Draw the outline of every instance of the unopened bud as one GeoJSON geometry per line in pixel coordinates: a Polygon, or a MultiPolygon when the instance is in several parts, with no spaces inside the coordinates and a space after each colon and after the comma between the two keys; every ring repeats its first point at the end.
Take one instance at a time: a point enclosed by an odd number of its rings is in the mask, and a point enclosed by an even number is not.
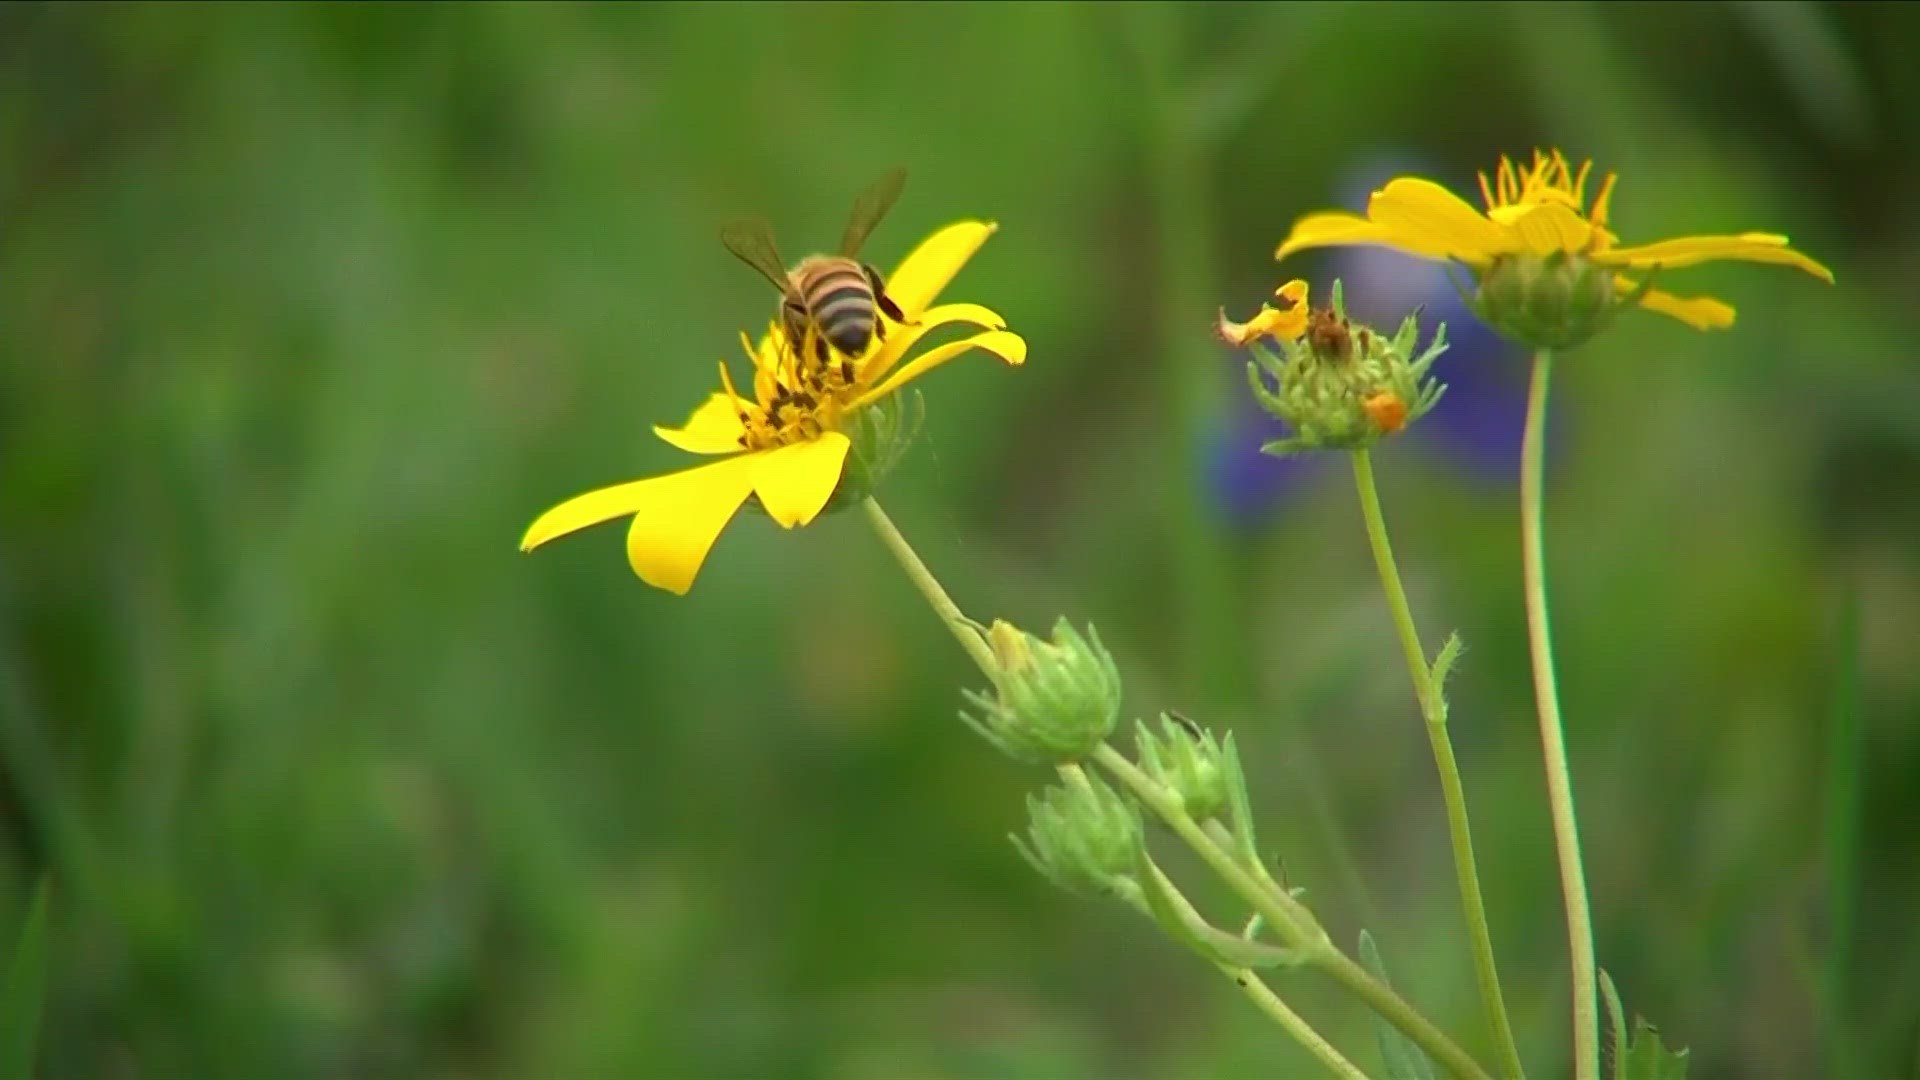
{"type": "Polygon", "coordinates": [[[1063,618],[1056,622],[1050,642],[997,620],[986,636],[998,664],[992,693],[966,691],[965,697],[978,713],[961,712],[962,718],[993,745],[1016,760],[1031,764],[1056,764],[1077,760],[1095,750],[1112,732],[1118,717],[1121,686],[1116,666],[1091,626],[1084,637],[1063,618]]]}
{"type": "Polygon", "coordinates": [[[1075,771],[1064,783],[1048,787],[1039,798],[1028,796],[1029,824],[1027,840],[1012,838],[1019,851],[1043,876],[1068,891],[1098,894],[1125,893],[1137,888],[1133,876],[1143,829],[1137,808],[1097,777],[1075,771]]]}
{"type": "Polygon", "coordinates": [[[1135,725],[1138,766],[1163,787],[1179,797],[1190,816],[1199,821],[1218,816],[1227,807],[1229,787],[1227,770],[1233,766],[1223,755],[1221,745],[1209,731],[1162,713],[1160,731],[1156,734],[1144,721],[1135,725]]]}

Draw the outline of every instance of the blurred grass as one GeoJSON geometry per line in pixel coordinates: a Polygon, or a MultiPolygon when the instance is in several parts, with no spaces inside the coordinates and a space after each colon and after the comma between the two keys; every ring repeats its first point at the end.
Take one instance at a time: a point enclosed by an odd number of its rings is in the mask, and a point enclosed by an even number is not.
{"type": "MultiPolygon", "coordinates": [[[[900,161],[913,180],[871,249],[883,266],[947,219],[991,215],[1003,226],[953,291],[1003,310],[1034,346],[1024,371],[958,363],[928,384],[930,438],[889,487],[889,509],[967,609],[1030,623],[1091,618],[1120,654],[1138,712],[1201,702],[1239,734],[1268,836],[1340,941],[1366,927],[1393,944],[1395,983],[1470,1041],[1477,1031],[1435,788],[1349,493],[1335,475],[1307,483],[1253,530],[1206,523],[1215,557],[1185,564],[1171,540],[1202,487],[1190,439],[1218,401],[1172,402],[1170,348],[1198,349],[1215,304],[1247,309],[1278,282],[1273,242],[1367,153],[1411,148],[1462,179],[1496,155],[1554,141],[1623,171],[1614,213],[1629,235],[1776,229],[1836,267],[1837,289],[1760,268],[1700,268],[1684,285],[1735,300],[1741,325],[1717,336],[1634,318],[1564,368],[1567,452],[1555,465],[1549,517],[1564,688],[1605,966],[1704,1077],[1816,1075],[1827,1059],[1824,1002],[1854,1000],[1862,1071],[1913,1075],[1919,874],[1910,833],[1920,707],[1920,428],[1910,401],[1920,222],[1912,210],[1920,89],[1899,43],[1920,28],[1900,5],[1796,5],[1822,36],[1761,31],[1739,5],[1183,5],[1140,14],[1100,5],[13,5],[0,11],[0,834],[7,848],[0,926],[18,926],[32,881],[58,874],[40,1076],[1267,1077],[1309,1067],[1203,971],[1123,914],[1050,892],[1007,849],[1029,782],[950,720],[969,669],[853,517],[785,535],[748,516],[725,534],[692,596],[674,599],[632,581],[610,529],[522,558],[512,545],[534,512],[584,488],[677,465],[646,426],[679,417],[768,297],[713,241],[725,216],[764,211],[795,251],[832,238],[859,184],[900,161]],[[1858,821],[1852,971],[1796,965],[1836,948],[1823,759],[1836,739],[1828,611],[1859,594],[1858,821]],[[1165,64],[1193,88],[1173,106],[1146,93],[1119,22],[1164,19],[1165,64]],[[1205,137],[1173,208],[1155,122],[1205,137]],[[1216,576],[1225,606],[1183,607],[1181,565],[1216,576]]],[[[1383,451],[1380,481],[1421,622],[1467,638],[1453,708],[1503,969],[1535,1077],[1550,1077],[1564,1033],[1562,946],[1530,717],[1512,496],[1427,453],[1383,451]]],[[[1288,994],[1343,1047],[1370,1046],[1368,1020],[1319,985],[1288,994]]]]}

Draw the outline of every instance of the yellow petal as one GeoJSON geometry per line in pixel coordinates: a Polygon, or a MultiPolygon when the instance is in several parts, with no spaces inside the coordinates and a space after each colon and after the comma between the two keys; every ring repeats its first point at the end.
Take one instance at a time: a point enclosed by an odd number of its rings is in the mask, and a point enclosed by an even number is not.
{"type": "Polygon", "coordinates": [[[892,372],[884,381],[861,396],[854,404],[854,408],[862,407],[896,390],[911,380],[956,357],[976,348],[994,353],[1011,366],[1023,364],[1026,357],[1026,344],[1023,338],[1009,331],[996,330],[939,346],[924,353],[892,372]]]}
{"type": "Polygon", "coordinates": [[[1420,178],[1404,177],[1394,179],[1370,198],[1367,218],[1387,231],[1391,245],[1428,258],[1457,259],[1473,265],[1484,264],[1496,256],[1516,252],[1519,244],[1514,236],[1441,185],[1420,178]]]}
{"type": "Polygon", "coordinates": [[[725,393],[716,393],[696,409],[685,425],[677,429],[655,426],[653,430],[657,437],[687,452],[698,454],[720,454],[740,451],[744,430],[734,401],[725,393]]]}
{"type": "Polygon", "coordinates": [[[757,454],[744,454],[677,473],[619,484],[569,499],[538,517],[520,540],[520,550],[527,553],[564,535],[632,513],[635,526],[628,533],[628,557],[642,581],[684,593],[717,535],[753,488],[753,460],[757,454]]]}
{"type": "Polygon", "coordinates": [[[816,440],[788,445],[758,456],[753,482],[754,489],[771,517],[785,528],[807,525],[818,515],[838,485],[850,443],[848,437],[838,432],[827,432],[816,440]]]}
{"type": "Polygon", "coordinates": [[[909,321],[921,316],[953,278],[997,229],[996,222],[964,221],[943,228],[921,243],[899,266],[885,282],[886,294],[898,305],[909,321]]]}
{"type": "Polygon", "coordinates": [[[1343,211],[1327,211],[1305,215],[1296,221],[1289,235],[1276,249],[1275,260],[1281,260],[1298,251],[1329,246],[1374,245],[1401,247],[1383,227],[1356,215],[1343,211]]]}
{"type": "Polygon", "coordinates": [[[1526,252],[1541,256],[1557,253],[1579,253],[1587,250],[1593,231],[1591,224],[1574,208],[1564,203],[1549,201],[1531,205],[1515,216],[1508,227],[1526,252]]]}
{"type": "Polygon", "coordinates": [[[690,588],[706,556],[723,529],[750,493],[762,454],[742,455],[678,473],[621,486],[623,498],[634,515],[627,537],[628,562],[638,577],[649,584],[683,596],[690,588]]]}
{"type": "Polygon", "coordinates": [[[1215,332],[1224,340],[1238,348],[1262,336],[1271,336],[1278,340],[1285,341],[1296,339],[1305,333],[1308,315],[1308,284],[1302,279],[1293,279],[1276,290],[1276,296],[1288,304],[1287,308],[1279,309],[1263,304],[1259,312],[1246,323],[1234,322],[1226,317],[1223,308],[1218,315],[1215,332]]]}
{"type": "Polygon", "coordinates": [[[1610,199],[1616,183],[1617,175],[1609,172],[1603,180],[1600,188],[1593,201],[1588,218],[1597,229],[1606,229],[1609,224],[1610,206],[1610,199]]]}
{"type": "MultiPolygon", "coordinates": [[[[1698,330],[1724,329],[1733,326],[1736,311],[1730,306],[1710,297],[1683,298],[1661,290],[1654,289],[1647,292],[1639,301],[1640,306],[1677,319],[1698,330]]],[[[1623,294],[1632,293],[1638,284],[1624,275],[1615,275],[1616,291],[1623,294]]]]}
{"type": "Polygon", "coordinates": [[[1600,259],[1603,263],[1641,269],[1656,267],[1671,269],[1712,261],[1729,260],[1793,266],[1830,283],[1834,280],[1832,272],[1822,264],[1788,247],[1787,237],[1771,234],[1745,233],[1733,236],[1706,236],[1679,238],[1642,245],[1617,248],[1604,252],[1600,259]]]}
{"type": "Polygon", "coordinates": [[[984,306],[966,303],[944,304],[927,310],[920,315],[916,325],[904,326],[889,323],[888,338],[866,360],[859,377],[862,383],[871,383],[893,367],[903,355],[927,333],[940,326],[958,322],[968,322],[989,329],[1005,329],[1006,323],[1001,316],[984,306]]]}

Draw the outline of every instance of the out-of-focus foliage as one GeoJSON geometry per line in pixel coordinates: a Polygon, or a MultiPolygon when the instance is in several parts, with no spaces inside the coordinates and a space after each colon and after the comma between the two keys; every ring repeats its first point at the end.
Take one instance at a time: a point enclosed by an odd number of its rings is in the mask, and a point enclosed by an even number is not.
{"type": "MultiPolygon", "coordinates": [[[[1604,965],[1696,1078],[1911,1074],[1920,1024],[1920,863],[1912,842],[1920,748],[1920,412],[1914,410],[1920,171],[1920,17],[1906,5],[10,4],[0,14],[0,927],[18,926],[39,875],[53,875],[41,1077],[475,1077],[1169,1078],[1286,1076],[1313,1068],[1210,972],[1124,911],[1051,890],[1006,843],[1044,774],[1014,769],[954,719],[970,667],[854,514],[790,534],[746,515],[686,599],[636,583],[609,528],[522,557],[514,543],[532,516],[566,495],[676,464],[647,426],[681,420],[773,296],[716,241],[726,217],[768,214],[790,255],[833,243],[855,191],[896,162],[913,178],[868,250],[884,266],[939,223],[980,214],[1003,226],[963,279],[1032,343],[1025,370],[958,364],[928,380],[926,438],[887,486],[892,513],[970,614],[1028,625],[1095,620],[1125,673],[1130,716],[1179,707],[1237,738],[1267,842],[1340,941],[1365,927],[1391,943],[1396,987],[1483,1051],[1433,773],[1342,469],[1314,469],[1229,515],[1207,447],[1245,413],[1240,358],[1205,339],[1216,304],[1249,311],[1283,278],[1269,255],[1296,214],[1348,199],[1353,171],[1391,154],[1457,186],[1500,154],[1553,144],[1622,172],[1615,219],[1638,237],[1770,228],[1835,267],[1837,288],[1764,267],[1702,267],[1686,283],[1737,304],[1739,325],[1713,336],[1634,316],[1561,365],[1548,523],[1561,675],[1604,965]],[[1838,611],[1859,597],[1857,739],[1830,739],[1838,611]]],[[[1527,682],[1513,482],[1460,445],[1402,439],[1379,455],[1388,512],[1426,634],[1467,640],[1451,701],[1508,997],[1536,1078],[1565,1058],[1565,950],[1527,682]]],[[[1291,1001],[1365,1062],[1369,1019],[1312,979],[1280,980],[1291,1001]]],[[[1446,395],[1426,429],[1503,386],[1499,369],[1446,395]]],[[[1288,263],[1325,289],[1332,255],[1288,263]]]]}

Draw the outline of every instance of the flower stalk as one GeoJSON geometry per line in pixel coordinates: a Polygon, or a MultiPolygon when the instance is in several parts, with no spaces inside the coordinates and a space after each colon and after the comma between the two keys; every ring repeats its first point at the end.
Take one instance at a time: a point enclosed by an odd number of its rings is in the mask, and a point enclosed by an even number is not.
{"type": "Polygon", "coordinates": [[[1541,349],[1535,355],[1524,430],[1521,475],[1521,507],[1525,593],[1532,667],[1551,817],[1566,911],[1570,953],[1575,1080],[1599,1080],[1599,1019],[1597,973],[1591,919],[1554,669],[1546,595],[1542,524],[1545,419],[1553,358],[1551,350],[1541,349]]]}
{"type": "MultiPolygon", "coordinates": [[[[1212,965],[1229,979],[1253,1005],[1290,1035],[1331,1073],[1342,1080],[1368,1080],[1366,1074],[1329,1042],[1302,1017],[1288,1006],[1254,970],[1214,960],[1212,965]]],[[[1189,899],[1161,875],[1160,886],[1167,898],[1187,919],[1197,921],[1202,918],[1189,899]]]]}
{"type": "Polygon", "coordinates": [[[972,620],[964,615],[874,498],[868,497],[861,503],[870,523],[911,580],[971,658],[990,679],[997,679],[999,666],[991,648],[972,620]]]}
{"type": "Polygon", "coordinates": [[[1442,787],[1462,907],[1469,928],[1477,981],[1489,1029],[1496,1045],[1503,1074],[1511,1080],[1521,1080],[1524,1074],[1498,976],[1494,951],[1477,868],[1464,789],[1449,734],[1441,667],[1445,660],[1429,665],[1393,554],[1368,450],[1353,451],[1352,465],[1371,549],[1412,679],[1442,787]]]}
{"type": "MultiPolygon", "coordinates": [[[[1089,756],[1175,833],[1260,916],[1261,920],[1300,961],[1334,980],[1416,1044],[1458,1080],[1493,1080],[1469,1055],[1389,987],[1379,981],[1335,946],[1309,909],[1284,888],[1279,887],[1256,861],[1251,869],[1242,866],[1229,844],[1218,843],[1188,812],[1182,795],[1162,785],[1109,744],[1101,743],[1089,756]]],[[[966,617],[875,500],[869,497],[862,503],[868,518],[906,573],[983,672],[998,681],[999,661],[972,619],[966,617]]],[[[1070,783],[1083,771],[1077,763],[1059,765],[1062,777],[1070,783]]],[[[1256,999],[1256,1005],[1278,1022],[1280,1017],[1256,999]]],[[[1282,1023],[1284,1029],[1293,1032],[1292,1023],[1282,1023]]]]}
{"type": "Polygon", "coordinates": [[[1460,1080],[1492,1080],[1470,1056],[1389,987],[1374,979],[1366,970],[1335,947],[1309,911],[1286,891],[1247,871],[1188,814],[1178,798],[1160,786],[1117,751],[1105,745],[1096,751],[1092,759],[1115,776],[1200,856],[1291,947],[1299,950],[1305,963],[1333,979],[1423,1049],[1435,1061],[1460,1080]]]}

